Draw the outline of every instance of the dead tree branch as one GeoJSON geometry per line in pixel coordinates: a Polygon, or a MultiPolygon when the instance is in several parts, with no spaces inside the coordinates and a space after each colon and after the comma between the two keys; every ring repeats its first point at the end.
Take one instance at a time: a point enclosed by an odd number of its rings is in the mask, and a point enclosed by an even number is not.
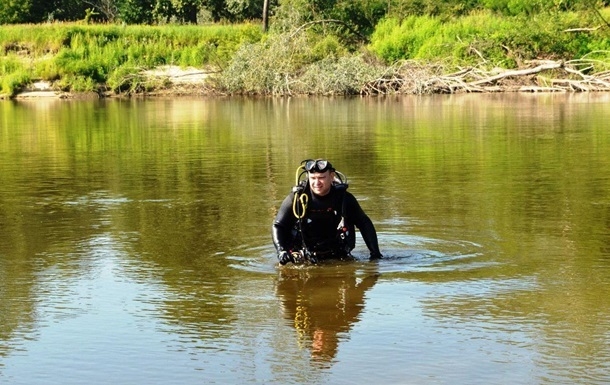
{"type": "Polygon", "coordinates": [[[501,70],[486,71],[479,68],[467,68],[447,74],[436,73],[428,67],[409,62],[364,85],[361,91],[363,95],[404,94],[462,93],[517,92],[579,92],[610,91],[610,75],[609,64],[594,60],[581,59],[573,61],[538,61],[529,64],[539,64],[534,67],[524,68],[513,70],[501,70]],[[605,70],[596,73],[594,69],[600,67],[605,70]]]}

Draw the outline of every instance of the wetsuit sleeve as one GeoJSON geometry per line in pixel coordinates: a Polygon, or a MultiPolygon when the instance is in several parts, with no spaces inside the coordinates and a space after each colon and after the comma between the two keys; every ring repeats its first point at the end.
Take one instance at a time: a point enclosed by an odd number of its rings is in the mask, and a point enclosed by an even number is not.
{"type": "Polygon", "coordinates": [[[293,238],[292,231],[296,222],[296,219],[292,210],[293,194],[289,194],[283,201],[272,225],[272,237],[274,245],[278,253],[282,251],[288,251],[293,245],[293,238]]]}
{"type": "Polygon", "coordinates": [[[366,245],[370,252],[370,258],[373,259],[381,258],[382,255],[379,249],[377,233],[373,223],[366,213],[365,213],[356,199],[351,193],[346,192],[345,200],[346,208],[346,216],[359,230],[366,245]]]}

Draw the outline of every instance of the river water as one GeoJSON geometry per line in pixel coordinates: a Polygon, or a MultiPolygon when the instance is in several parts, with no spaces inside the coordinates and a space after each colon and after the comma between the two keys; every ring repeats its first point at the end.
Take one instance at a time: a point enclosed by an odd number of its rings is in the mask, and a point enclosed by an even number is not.
{"type": "Polygon", "coordinates": [[[610,384],[610,94],[586,94],[514,94],[332,99],[326,98],[259,99],[191,98],[132,100],[47,100],[3,101],[0,108],[0,384],[360,384],[610,384]],[[376,225],[384,259],[370,263],[360,237],[353,262],[278,268],[270,238],[270,225],[279,205],[294,184],[296,169],[302,159],[326,157],[349,179],[350,189],[376,225]]]}

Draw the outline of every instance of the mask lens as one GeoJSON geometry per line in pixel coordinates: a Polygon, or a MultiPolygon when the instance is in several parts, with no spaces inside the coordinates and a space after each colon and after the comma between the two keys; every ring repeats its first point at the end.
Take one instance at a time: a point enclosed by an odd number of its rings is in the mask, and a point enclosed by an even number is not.
{"type": "Polygon", "coordinates": [[[310,172],[315,167],[316,163],[316,161],[314,160],[310,160],[306,162],[305,167],[306,171],[310,172]]]}
{"type": "Polygon", "coordinates": [[[325,172],[326,170],[329,166],[329,162],[326,160],[316,159],[318,160],[307,160],[305,164],[305,170],[308,172],[325,172]]]}

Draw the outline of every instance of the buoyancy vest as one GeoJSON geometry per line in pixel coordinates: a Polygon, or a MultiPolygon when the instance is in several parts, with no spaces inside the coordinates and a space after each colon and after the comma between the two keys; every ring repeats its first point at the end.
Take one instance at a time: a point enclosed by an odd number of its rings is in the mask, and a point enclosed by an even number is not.
{"type": "Polygon", "coordinates": [[[347,184],[334,184],[329,196],[322,197],[314,196],[306,186],[304,193],[309,194],[309,202],[306,208],[305,215],[299,219],[298,228],[303,243],[308,251],[313,253],[322,254],[327,253],[348,255],[355,246],[355,230],[354,225],[350,223],[346,217],[346,207],[345,200],[347,184]]]}

